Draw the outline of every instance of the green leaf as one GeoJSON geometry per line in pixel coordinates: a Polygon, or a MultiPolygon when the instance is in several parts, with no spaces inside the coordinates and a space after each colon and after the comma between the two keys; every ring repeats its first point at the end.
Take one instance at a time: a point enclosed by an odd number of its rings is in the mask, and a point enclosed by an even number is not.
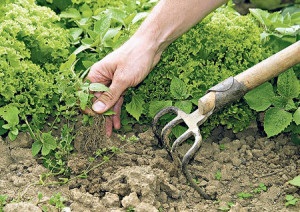
{"type": "Polygon", "coordinates": [[[62,12],[60,15],[61,18],[69,18],[74,19],[76,20],[81,18],[80,12],[76,9],[74,8],[70,8],[67,10],[62,12]]]}
{"type": "Polygon", "coordinates": [[[290,183],[292,185],[300,187],[300,175],[298,176],[297,176],[293,179],[287,182],[290,183]]]}
{"type": "Polygon", "coordinates": [[[192,102],[190,101],[178,101],[180,102],[176,102],[175,105],[177,107],[186,113],[190,113],[192,109],[192,102]]]}
{"type": "Polygon", "coordinates": [[[185,83],[180,79],[176,77],[174,77],[171,82],[170,88],[171,94],[175,99],[183,100],[187,98],[189,96],[187,92],[187,88],[185,83]]]}
{"type": "Polygon", "coordinates": [[[293,119],[296,124],[299,125],[300,125],[300,106],[295,112],[293,115],[293,119]]]}
{"type": "Polygon", "coordinates": [[[265,111],[272,103],[272,99],[275,95],[272,84],[268,82],[267,82],[263,84],[254,89],[247,93],[244,97],[251,109],[258,111],[265,111]]]}
{"type": "Polygon", "coordinates": [[[85,91],[78,91],[77,94],[78,97],[80,102],[80,107],[82,110],[86,110],[85,109],[88,104],[89,96],[89,94],[84,92],[85,91]]]}
{"type": "Polygon", "coordinates": [[[270,108],[270,109],[266,111],[264,121],[264,128],[267,135],[269,137],[276,135],[280,133],[291,123],[293,118],[291,113],[288,112],[278,108],[270,108]]]}
{"type": "Polygon", "coordinates": [[[103,115],[107,116],[114,115],[117,113],[112,110],[109,110],[103,113],[103,115]]]}
{"type": "Polygon", "coordinates": [[[56,149],[57,145],[56,140],[51,134],[50,132],[46,133],[42,133],[42,143],[43,141],[42,154],[43,156],[47,155],[51,152],[49,151],[56,149]]]}
{"type": "Polygon", "coordinates": [[[40,141],[35,141],[32,145],[32,155],[35,156],[38,154],[41,149],[43,145],[40,141]]]}
{"type": "Polygon", "coordinates": [[[294,198],[294,196],[292,195],[286,195],[286,198],[284,198],[288,201],[295,199],[294,198]]]}
{"type": "Polygon", "coordinates": [[[297,77],[292,69],[290,69],[285,72],[279,75],[277,83],[277,88],[278,92],[280,95],[289,99],[295,98],[299,96],[300,92],[300,86],[299,81],[297,78],[297,77]]]}
{"type": "Polygon", "coordinates": [[[188,128],[180,125],[176,125],[176,126],[172,128],[172,132],[175,136],[177,138],[181,136],[187,129],[188,128]]]}
{"type": "Polygon", "coordinates": [[[71,54],[66,62],[61,64],[60,67],[60,71],[72,70],[72,68],[76,62],[76,54],[72,53],[74,54],[71,54]]]}
{"type": "Polygon", "coordinates": [[[109,16],[108,16],[105,15],[101,16],[99,20],[95,22],[94,27],[94,31],[98,33],[99,34],[104,35],[108,30],[110,26],[111,21],[111,17],[109,16]]]}
{"type": "Polygon", "coordinates": [[[16,136],[12,131],[9,131],[8,136],[11,141],[13,141],[17,138],[17,134],[16,136]]]}
{"type": "MultiPolygon", "coordinates": [[[[8,121],[8,126],[11,127],[15,126],[19,124],[19,110],[18,108],[13,106],[7,105],[7,106],[0,108],[0,115],[7,123],[8,121]]],[[[6,125],[1,126],[5,129],[9,129],[4,127],[6,125]]]]}
{"type": "Polygon", "coordinates": [[[152,101],[151,103],[150,101],[149,110],[149,117],[152,117],[153,118],[158,112],[164,108],[171,106],[172,106],[172,101],[152,101]]]}
{"type": "Polygon", "coordinates": [[[90,91],[101,92],[108,91],[109,89],[108,87],[101,83],[92,83],[89,85],[89,89],[90,91]]]}
{"type": "Polygon", "coordinates": [[[80,28],[71,28],[69,31],[71,36],[74,41],[78,40],[80,37],[80,36],[83,32],[84,31],[80,28]]]}
{"type": "Polygon", "coordinates": [[[0,119],[0,136],[6,133],[7,131],[8,130],[2,127],[4,124],[5,123],[4,120],[0,119]]]}
{"type": "Polygon", "coordinates": [[[139,12],[141,13],[137,13],[135,17],[133,18],[132,23],[134,24],[139,21],[145,18],[145,16],[146,18],[149,13],[147,12],[139,12]]]}
{"type": "Polygon", "coordinates": [[[145,104],[141,96],[135,95],[133,95],[130,103],[126,104],[126,111],[131,115],[138,121],[144,109],[144,104],[145,104]]]}

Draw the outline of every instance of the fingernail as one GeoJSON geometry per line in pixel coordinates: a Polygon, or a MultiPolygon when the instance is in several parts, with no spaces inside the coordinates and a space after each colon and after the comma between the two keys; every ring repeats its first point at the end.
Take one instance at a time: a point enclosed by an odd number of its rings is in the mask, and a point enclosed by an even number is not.
{"type": "Polygon", "coordinates": [[[103,102],[99,101],[95,102],[97,103],[94,103],[92,107],[94,111],[100,113],[104,112],[104,111],[106,107],[106,106],[103,102]]]}

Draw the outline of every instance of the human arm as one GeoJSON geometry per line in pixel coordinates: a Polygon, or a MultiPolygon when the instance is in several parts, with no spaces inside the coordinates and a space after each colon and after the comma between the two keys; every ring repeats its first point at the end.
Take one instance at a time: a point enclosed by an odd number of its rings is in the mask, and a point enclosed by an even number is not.
{"type": "Polygon", "coordinates": [[[132,37],[119,48],[106,56],[100,61],[93,65],[87,77],[91,82],[99,82],[109,86],[109,91],[102,93],[95,93],[95,100],[92,108],[94,112],[100,114],[111,108],[117,113],[106,120],[106,135],[111,136],[113,126],[116,130],[120,128],[120,113],[123,100],[122,95],[127,88],[136,86],[144,79],[158,62],[162,53],[167,47],[171,43],[215,9],[225,3],[227,0],[160,0],[132,37]]]}

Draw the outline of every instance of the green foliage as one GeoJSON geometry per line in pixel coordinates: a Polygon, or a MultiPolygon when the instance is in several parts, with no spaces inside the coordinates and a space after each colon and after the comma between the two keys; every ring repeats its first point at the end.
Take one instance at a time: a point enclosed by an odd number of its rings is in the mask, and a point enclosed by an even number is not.
{"type": "MultiPolygon", "coordinates": [[[[125,97],[128,106],[136,98],[143,100],[143,109],[138,111],[141,113],[134,116],[139,117],[139,123],[150,122],[154,115],[161,109],[166,106],[175,105],[186,112],[190,112],[196,108],[197,100],[204,95],[207,90],[211,87],[230,76],[233,76],[247,69],[266,57],[270,54],[270,50],[261,45],[260,35],[262,30],[251,16],[241,16],[229,8],[220,8],[182,36],[177,40],[171,44],[163,54],[161,60],[155,68],[141,84],[125,97]]],[[[230,110],[222,111],[212,118],[207,125],[203,126],[202,131],[207,135],[210,130],[221,123],[237,132],[247,127],[253,116],[253,112],[242,102],[237,106],[233,106],[230,110]]]]}
{"type": "Polygon", "coordinates": [[[218,170],[215,175],[215,179],[220,181],[222,177],[221,171],[219,170],[218,170]]]}
{"type": "Polygon", "coordinates": [[[142,19],[146,17],[148,13],[147,12],[155,3],[155,1],[144,0],[140,1],[129,0],[121,1],[115,1],[103,0],[105,1],[93,0],[88,1],[80,0],[72,0],[72,3],[65,9],[61,11],[60,16],[63,20],[65,25],[69,28],[71,42],[74,48],[74,54],[77,56],[78,62],[75,68],[75,73],[81,73],[84,77],[91,65],[102,58],[125,42],[138,26],[142,19]]]}
{"type": "Polygon", "coordinates": [[[299,126],[299,111],[300,83],[293,69],[289,69],[289,70],[283,73],[278,77],[276,85],[276,92],[271,83],[267,82],[255,89],[246,94],[245,98],[247,102],[251,108],[257,111],[266,111],[264,121],[264,129],[269,137],[276,135],[282,132],[287,129],[289,132],[294,130],[286,128],[293,123],[294,125],[299,126]]]}
{"type": "Polygon", "coordinates": [[[292,185],[300,187],[300,175],[298,176],[297,176],[293,179],[289,181],[288,182],[292,185]]]}
{"type": "Polygon", "coordinates": [[[55,206],[55,208],[60,210],[64,208],[65,206],[64,204],[65,198],[59,193],[52,195],[50,199],[49,200],[49,204],[55,206]]]}
{"type": "MultiPolygon", "coordinates": [[[[269,138],[282,132],[292,132],[291,138],[294,143],[299,144],[300,142],[299,136],[300,134],[300,111],[299,107],[300,89],[299,76],[300,66],[297,65],[279,76],[277,79],[266,83],[249,92],[245,97],[247,102],[251,108],[257,111],[265,111],[264,128],[269,138]]],[[[271,13],[258,9],[251,9],[250,12],[259,22],[264,27],[264,32],[260,35],[265,44],[270,46],[277,52],[300,39],[300,8],[295,6],[284,9],[283,11],[271,13]]]]}
{"type": "Polygon", "coordinates": [[[7,203],[8,196],[6,195],[0,195],[0,212],[3,212],[3,209],[4,207],[7,203]]]}
{"type": "Polygon", "coordinates": [[[276,52],[293,43],[300,39],[300,8],[295,6],[293,7],[288,7],[282,11],[270,13],[266,11],[259,9],[250,9],[250,12],[262,26],[265,30],[261,35],[262,40],[268,45],[272,47],[276,52]]]}
{"type": "Polygon", "coordinates": [[[252,191],[255,193],[261,193],[263,190],[264,192],[267,191],[267,188],[265,184],[263,183],[259,183],[259,186],[252,191]]]}
{"type": "Polygon", "coordinates": [[[238,193],[237,196],[241,199],[247,199],[253,197],[253,195],[249,193],[241,192],[242,193],[238,193]]]}
{"type": "Polygon", "coordinates": [[[36,124],[37,126],[41,126],[49,116],[53,116],[59,111],[60,113],[66,110],[75,104],[76,100],[72,99],[72,95],[65,95],[65,93],[72,93],[72,89],[76,89],[72,83],[73,74],[68,70],[59,71],[59,66],[69,56],[69,51],[68,32],[58,25],[59,18],[55,13],[48,8],[37,6],[33,0],[17,0],[13,3],[0,5],[0,97],[1,119],[0,117],[1,128],[9,131],[8,136],[13,140],[18,133],[18,130],[26,117],[36,124]],[[6,116],[8,113],[13,115],[6,116]],[[63,89],[69,89],[68,91],[63,89]]]}
{"type": "Polygon", "coordinates": [[[286,195],[285,201],[286,199],[285,205],[286,207],[291,206],[295,206],[299,200],[299,199],[295,197],[292,195],[286,195]]]}

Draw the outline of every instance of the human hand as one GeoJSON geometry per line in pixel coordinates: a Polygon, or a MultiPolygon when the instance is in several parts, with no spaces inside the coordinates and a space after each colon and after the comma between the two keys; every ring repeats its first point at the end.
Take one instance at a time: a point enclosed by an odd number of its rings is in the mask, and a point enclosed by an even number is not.
{"type": "Polygon", "coordinates": [[[159,60],[161,53],[156,51],[147,41],[134,37],[132,38],[116,50],[109,54],[101,60],[92,66],[87,78],[92,83],[101,83],[109,87],[109,91],[105,92],[98,92],[94,93],[93,105],[92,107],[93,111],[87,111],[91,113],[101,114],[111,108],[115,113],[114,115],[106,117],[106,135],[111,136],[113,128],[116,129],[120,129],[121,125],[120,117],[121,111],[121,107],[123,103],[123,95],[127,88],[136,86],[146,77],[159,60]]]}

